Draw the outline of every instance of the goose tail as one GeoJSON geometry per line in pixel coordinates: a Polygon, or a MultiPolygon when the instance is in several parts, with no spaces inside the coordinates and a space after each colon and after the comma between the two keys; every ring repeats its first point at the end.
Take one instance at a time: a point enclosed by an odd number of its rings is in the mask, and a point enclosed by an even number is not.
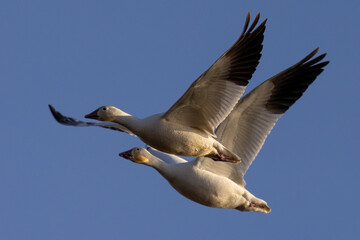
{"type": "Polygon", "coordinates": [[[252,201],[246,205],[242,205],[236,208],[238,210],[243,211],[256,212],[269,213],[271,212],[271,208],[269,207],[265,201],[258,199],[258,201],[252,201]]]}

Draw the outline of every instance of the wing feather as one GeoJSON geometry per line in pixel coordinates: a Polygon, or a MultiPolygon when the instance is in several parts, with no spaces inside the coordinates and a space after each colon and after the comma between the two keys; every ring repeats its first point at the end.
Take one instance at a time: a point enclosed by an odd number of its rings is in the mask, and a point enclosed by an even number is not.
{"type": "Polygon", "coordinates": [[[222,122],[216,131],[218,141],[235,153],[243,160],[237,164],[217,162],[205,157],[197,158],[197,165],[202,168],[220,175],[226,176],[235,182],[243,186],[245,185],[244,176],[250,166],[263,145],[268,135],[279,118],[299,99],[309,86],[323,70],[323,68],[330,62],[326,61],[320,62],[327,54],[323,54],[313,59],[311,58],[317,53],[318,49],[316,49],[298,63],[264,82],[240,100],[228,117],[222,122]]]}
{"type": "Polygon", "coordinates": [[[188,161],[182,158],[172,154],[168,154],[157,150],[149,146],[146,147],[146,148],[151,154],[169,164],[174,164],[187,163],[188,161]]]}
{"type": "Polygon", "coordinates": [[[196,128],[208,133],[214,135],[214,130],[226,117],[231,111],[236,104],[243,93],[259,62],[261,55],[263,36],[265,29],[266,20],[255,29],[259,19],[259,13],[256,17],[251,27],[247,29],[250,19],[250,15],[248,13],[244,29],[241,35],[232,47],[228,50],[205,72],[195,81],[178,101],[163,115],[163,119],[196,128]]]}
{"type": "Polygon", "coordinates": [[[109,129],[128,133],[128,134],[136,136],[132,132],[123,126],[115,123],[103,122],[86,122],[70,117],[65,116],[63,115],[55,109],[52,105],[48,105],[52,114],[56,121],[63,125],[79,127],[86,127],[95,126],[109,129]]]}

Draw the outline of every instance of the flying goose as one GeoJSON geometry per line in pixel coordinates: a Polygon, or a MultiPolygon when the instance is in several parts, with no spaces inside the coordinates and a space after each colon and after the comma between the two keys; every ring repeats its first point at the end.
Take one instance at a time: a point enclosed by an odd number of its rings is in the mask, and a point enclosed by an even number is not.
{"type": "Polygon", "coordinates": [[[56,120],[62,124],[76,126],[97,126],[119,130],[137,136],[145,143],[159,150],[167,153],[191,157],[206,156],[218,161],[238,162],[242,159],[217,141],[214,130],[228,115],[241,97],[259,62],[261,52],[266,19],[255,29],[260,16],[259,12],[249,29],[250,16],[248,12],[243,32],[232,47],[228,50],[206,71],[194,82],[183,95],[168,111],[142,119],[137,118],[113,106],[102,106],[84,117],[112,123],[98,123],[84,122],[64,116],[49,105],[51,111],[56,120]]]}
{"type": "Polygon", "coordinates": [[[313,58],[319,49],[316,49],[302,60],[293,66],[262,83],[239,101],[233,110],[219,126],[216,131],[218,141],[241,158],[241,163],[216,162],[206,157],[199,157],[189,162],[179,157],[162,153],[150,148],[148,150],[137,147],[118,155],[137,163],[147,165],[154,168],[169,182],[171,186],[184,196],[200,204],[211,207],[236,209],[242,211],[250,211],[268,213],[272,210],[264,200],[258,198],[245,189],[244,175],[263,145],[266,138],[279,118],[301,97],[303,93],[323,70],[329,61],[320,62],[326,54],[313,58]]]}

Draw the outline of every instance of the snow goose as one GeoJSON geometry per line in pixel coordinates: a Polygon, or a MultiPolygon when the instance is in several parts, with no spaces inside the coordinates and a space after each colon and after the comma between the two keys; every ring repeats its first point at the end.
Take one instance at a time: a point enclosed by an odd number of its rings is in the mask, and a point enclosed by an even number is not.
{"type": "Polygon", "coordinates": [[[301,61],[288,69],[269,79],[260,85],[240,100],[228,117],[220,124],[216,131],[219,142],[240,156],[243,161],[239,163],[215,162],[206,157],[201,157],[189,162],[176,156],[166,155],[150,148],[148,150],[138,147],[119,154],[122,157],[137,163],[148,165],[154,168],[182,195],[198,203],[211,207],[236,209],[242,211],[251,211],[267,213],[271,211],[266,202],[252,195],[245,187],[244,175],[261,148],[267,136],[277,121],[295,101],[301,97],[303,93],[308,87],[323,70],[329,61],[319,62],[325,57],[325,53],[311,60],[318,50],[318,48],[301,61]]]}
{"type": "Polygon", "coordinates": [[[89,123],[66,117],[62,118],[60,113],[50,106],[53,115],[61,124],[76,126],[96,126],[112,128],[135,135],[147,144],[161,151],[177,155],[197,157],[206,156],[219,161],[239,162],[241,158],[229,150],[216,140],[214,130],[225,118],[231,111],[243,93],[260,60],[266,19],[256,28],[260,15],[258,14],[249,29],[250,16],[248,12],[243,32],[232,47],[228,50],[206,71],[195,81],[178,101],[166,112],[162,114],[157,114],[144,119],[137,118],[113,106],[102,106],[84,117],[102,121],[115,123],[110,125],[102,123],[89,123]]]}

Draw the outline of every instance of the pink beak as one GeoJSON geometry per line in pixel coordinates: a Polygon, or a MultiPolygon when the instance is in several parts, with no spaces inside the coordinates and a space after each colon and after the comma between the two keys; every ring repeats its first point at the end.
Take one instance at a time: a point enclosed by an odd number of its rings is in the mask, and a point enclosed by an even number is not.
{"type": "Polygon", "coordinates": [[[93,119],[97,120],[98,118],[98,114],[97,116],[98,109],[94,111],[86,115],[85,114],[85,118],[93,119]]]}
{"type": "Polygon", "coordinates": [[[119,156],[124,158],[130,160],[133,158],[132,151],[133,150],[129,150],[121,153],[119,153],[119,156]]]}

